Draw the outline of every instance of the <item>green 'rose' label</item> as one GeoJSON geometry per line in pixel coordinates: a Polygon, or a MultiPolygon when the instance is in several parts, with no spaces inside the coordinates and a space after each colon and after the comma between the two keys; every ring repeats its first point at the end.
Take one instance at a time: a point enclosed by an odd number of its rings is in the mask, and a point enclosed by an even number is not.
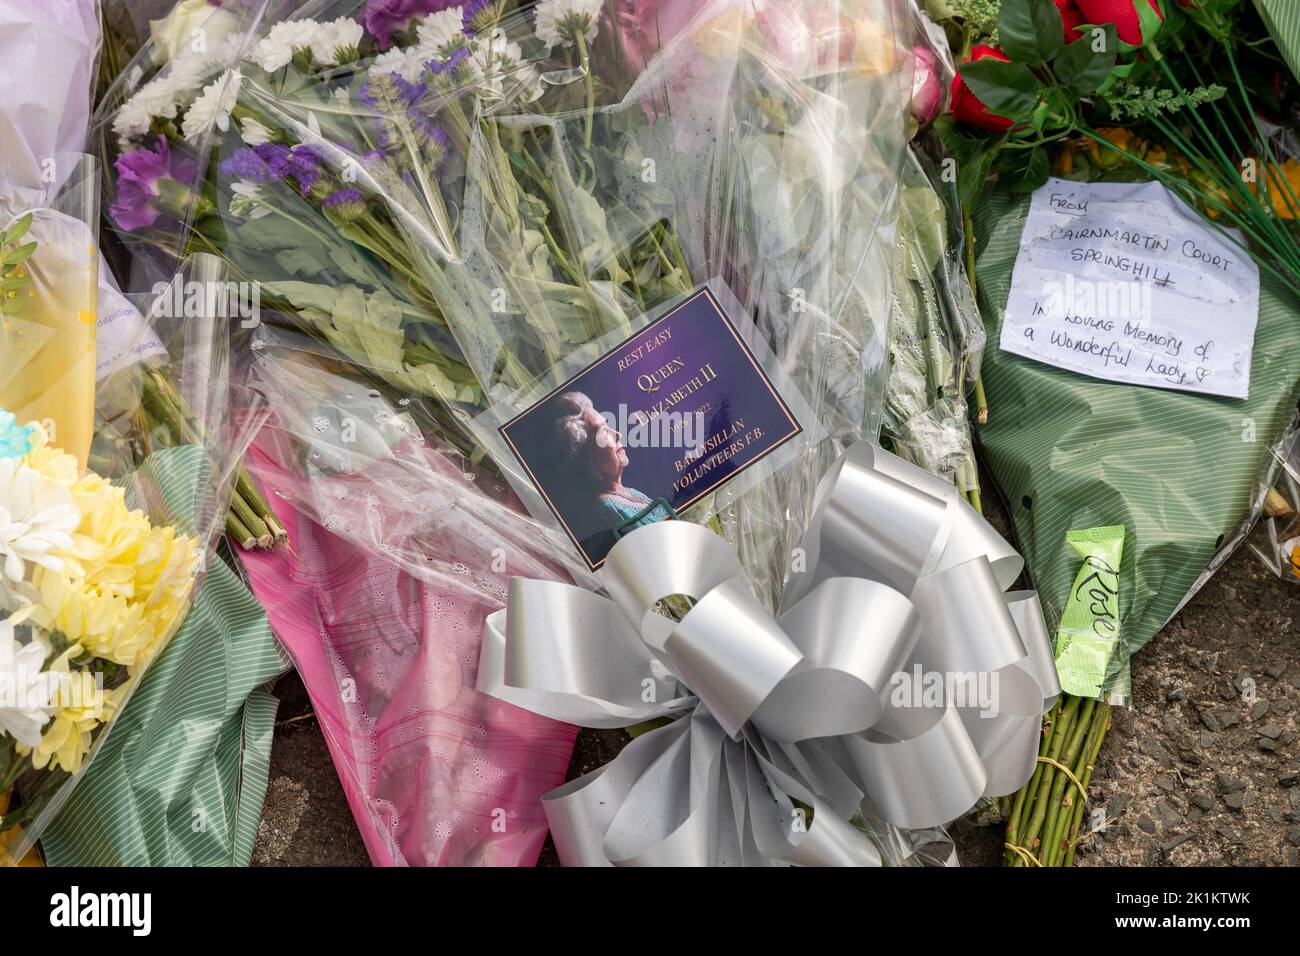
{"type": "Polygon", "coordinates": [[[1120,525],[1069,531],[1066,536],[1067,542],[1083,560],[1072,587],[1057,630],[1055,645],[1055,662],[1062,688],[1065,692],[1081,697],[1100,698],[1108,666],[1118,644],[1121,612],[1119,578],[1125,528],[1120,525]]]}

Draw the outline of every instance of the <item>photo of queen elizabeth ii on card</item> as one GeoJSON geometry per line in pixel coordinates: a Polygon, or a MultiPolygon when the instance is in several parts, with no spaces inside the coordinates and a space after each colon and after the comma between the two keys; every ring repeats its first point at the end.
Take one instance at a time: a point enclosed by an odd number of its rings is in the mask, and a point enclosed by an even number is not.
{"type": "Polygon", "coordinates": [[[676,516],[802,431],[800,424],[708,289],[703,289],[608,352],[498,429],[501,435],[590,569],[597,570],[618,538],[639,526],[676,516]]]}

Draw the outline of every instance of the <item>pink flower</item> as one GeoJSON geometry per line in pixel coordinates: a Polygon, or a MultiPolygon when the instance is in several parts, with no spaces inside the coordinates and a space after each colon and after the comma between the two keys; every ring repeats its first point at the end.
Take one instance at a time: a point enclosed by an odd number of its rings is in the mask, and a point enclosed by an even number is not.
{"type": "Polygon", "coordinates": [[[938,73],[935,55],[929,47],[924,45],[918,45],[913,48],[913,80],[910,110],[912,115],[922,125],[929,123],[939,112],[942,93],[942,87],[938,73]]]}
{"type": "Polygon", "coordinates": [[[618,0],[613,9],[613,19],[617,24],[630,68],[636,73],[641,72],[648,61],[681,32],[684,28],[706,4],[709,0],[618,0]]]}

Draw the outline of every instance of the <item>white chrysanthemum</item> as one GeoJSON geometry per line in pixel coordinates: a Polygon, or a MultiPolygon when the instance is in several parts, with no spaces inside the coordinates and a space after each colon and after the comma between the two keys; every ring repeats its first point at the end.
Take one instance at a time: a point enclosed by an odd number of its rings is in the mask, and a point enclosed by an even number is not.
{"type": "Polygon", "coordinates": [[[271,130],[252,117],[244,117],[240,122],[240,129],[242,138],[245,144],[251,147],[265,144],[270,141],[273,135],[271,130]]]}
{"type": "Polygon", "coordinates": [[[363,29],[360,23],[350,18],[340,17],[333,21],[320,24],[315,32],[311,46],[312,57],[317,63],[327,66],[337,65],[346,52],[354,54],[359,47],[363,34],[363,29]]]}
{"type": "Polygon", "coordinates": [[[504,31],[498,28],[489,36],[476,38],[470,47],[470,55],[466,63],[471,75],[477,83],[479,94],[486,99],[499,98],[521,86],[524,87],[524,99],[530,101],[540,95],[540,79],[534,66],[526,61],[521,47],[516,42],[509,40],[504,31]]]}
{"type": "Polygon", "coordinates": [[[538,37],[550,48],[572,44],[580,32],[588,44],[595,40],[603,0],[541,0],[536,7],[535,31],[538,37]]]}
{"type": "Polygon", "coordinates": [[[45,662],[52,652],[51,645],[42,637],[36,636],[23,646],[18,643],[13,619],[0,620],[0,736],[8,734],[25,747],[36,747],[40,744],[43,728],[54,713],[49,698],[53,683],[44,671],[45,662]]]}
{"type": "Polygon", "coordinates": [[[81,516],[69,490],[51,482],[40,472],[13,458],[0,459],[0,556],[4,561],[3,576],[15,582],[25,579],[27,561],[55,571],[63,570],[65,562],[49,553],[54,548],[71,549],[74,543],[71,536],[80,524],[81,516]]]}
{"type": "Polygon", "coordinates": [[[467,42],[463,29],[463,12],[461,6],[456,6],[425,16],[417,26],[418,48],[430,54],[429,59],[436,55],[446,56],[467,42]]]}
{"type": "Polygon", "coordinates": [[[165,71],[153,78],[122,104],[113,120],[113,130],[128,149],[132,141],[148,132],[154,119],[172,119],[215,72],[234,60],[240,38],[233,36],[221,41],[210,41],[204,50],[197,51],[187,47],[169,63],[165,71]]]}
{"type": "Polygon", "coordinates": [[[399,75],[408,82],[413,83],[418,82],[426,62],[419,55],[419,50],[415,48],[405,49],[392,48],[376,57],[371,65],[371,71],[379,74],[392,73],[399,75]]]}
{"type": "Polygon", "coordinates": [[[231,111],[236,103],[242,79],[241,74],[233,70],[228,70],[205,88],[188,110],[181,125],[184,138],[193,140],[214,127],[225,133],[229,128],[231,111]]]}
{"type": "Polygon", "coordinates": [[[288,65],[297,51],[311,49],[320,26],[316,21],[304,19],[283,21],[274,25],[265,37],[252,50],[249,55],[250,59],[268,73],[273,73],[288,65]]]}
{"type": "Polygon", "coordinates": [[[272,212],[265,204],[265,199],[258,184],[244,180],[238,180],[231,185],[232,197],[229,205],[229,209],[232,215],[255,220],[262,218],[272,212]]]}
{"type": "Polygon", "coordinates": [[[177,111],[176,90],[169,75],[165,75],[153,79],[122,104],[113,120],[113,129],[120,137],[131,138],[147,134],[154,118],[167,119],[173,118],[177,111]]]}

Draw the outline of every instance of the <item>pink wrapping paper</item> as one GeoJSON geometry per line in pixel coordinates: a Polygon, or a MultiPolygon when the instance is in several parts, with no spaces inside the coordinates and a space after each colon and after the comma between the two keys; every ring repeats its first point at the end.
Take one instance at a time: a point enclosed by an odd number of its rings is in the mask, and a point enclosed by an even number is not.
{"type": "Polygon", "coordinates": [[[291,653],[310,696],[348,800],[374,865],[534,865],[548,831],[539,798],[564,780],[576,731],[479,693],[474,686],[484,617],[501,606],[462,589],[447,589],[416,578],[398,564],[346,540],[300,514],[286,500],[299,478],[291,476],[255,447],[248,462],[291,537],[292,549],[242,554],[254,592],[267,611],[276,634],[291,653]]]}

